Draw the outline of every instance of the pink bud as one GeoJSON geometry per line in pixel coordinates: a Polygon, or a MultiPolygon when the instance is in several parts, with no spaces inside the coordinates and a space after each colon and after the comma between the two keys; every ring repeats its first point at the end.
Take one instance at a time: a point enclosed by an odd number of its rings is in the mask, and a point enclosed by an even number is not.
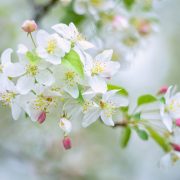
{"type": "Polygon", "coordinates": [[[71,149],[71,139],[67,136],[65,136],[63,140],[63,145],[66,150],[71,149]]]}
{"type": "Polygon", "coordinates": [[[180,128],[180,118],[176,119],[176,123],[175,121],[177,127],[178,125],[180,128]]]}
{"type": "Polygon", "coordinates": [[[165,94],[167,92],[168,88],[168,86],[162,86],[159,91],[158,94],[165,94]]]}
{"type": "Polygon", "coordinates": [[[46,117],[46,112],[44,111],[42,111],[39,116],[37,121],[41,124],[45,121],[46,117]]]}
{"type": "Polygon", "coordinates": [[[172,143],[171,144],[171,145],[175,151],[176,151],[180,152],[180,145],[172,143]]]}
{"type": "Polygon", "coordinates": [[[150,33],[151,29],[150,23],[148,21],[144,20],[140,22],[139,23],[138,30],[141,35],[146,35],[150,33]]]}
{"type": "Polygon", "coordinates": [[[37,25],[35,21],[33,20],[28,20],[24,21],[24,22],[21,27],[25,32],[30,33],[36,31],[37,27],[37,25]]]}

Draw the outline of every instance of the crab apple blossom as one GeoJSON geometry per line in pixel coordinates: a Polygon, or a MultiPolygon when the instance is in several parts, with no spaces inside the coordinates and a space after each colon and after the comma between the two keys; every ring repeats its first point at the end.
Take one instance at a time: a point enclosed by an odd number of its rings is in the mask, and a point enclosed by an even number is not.
{"type": "Polygon", "coordinates": [[[173,121],[176,121],[174,120],[180,117],[180,93],[175,93],[174,95],[174,89],[171,85],[171,87],[169,87],[164,97],[165,99],[165,104],[162,104],[161,109],[161,114],[162,120],[163,122],[170,132],[172,132],[173,125],[173,121]]]}
{"type": "Polygon", "coordinates": [[[24,22],[21,27],[25,32],[30,33],[31,33],[37,30],[37,25],[35,21],[33,20],[28,20],[24,21],[24,22]]]}

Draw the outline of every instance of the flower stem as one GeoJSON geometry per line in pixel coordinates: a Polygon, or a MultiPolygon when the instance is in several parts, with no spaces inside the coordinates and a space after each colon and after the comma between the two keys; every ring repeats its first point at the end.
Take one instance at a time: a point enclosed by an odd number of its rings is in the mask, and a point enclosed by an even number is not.
{"type": "Polygon", "coordinates": [[[29,33],[30,37],[35,48],[37,47],[32,35],[32,33],[29,33]]]}

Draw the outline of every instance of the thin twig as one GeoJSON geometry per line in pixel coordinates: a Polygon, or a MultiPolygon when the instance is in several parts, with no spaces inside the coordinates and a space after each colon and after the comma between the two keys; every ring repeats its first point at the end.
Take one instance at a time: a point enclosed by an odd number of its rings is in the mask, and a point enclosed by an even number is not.
{"type": "Polygon", "coordinates": [[[35,10],[34,15],[33,19],[37,22],[35,23],[39,23],[44,16],[52,9],[52,7],[56,5],[56,3],[60,0],[50,0],[49,2],[43,5],[39,5],[33,4],[34,12],[35,10]]]}

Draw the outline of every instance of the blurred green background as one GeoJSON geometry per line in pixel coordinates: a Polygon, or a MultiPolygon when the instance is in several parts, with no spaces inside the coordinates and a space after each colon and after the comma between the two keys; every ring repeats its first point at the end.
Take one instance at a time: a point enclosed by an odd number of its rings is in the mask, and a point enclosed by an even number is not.
{"type": "MultiPolygon", "coordinates": [[[[127,148],[122,150],[119,146],[120,129],[113,129],[106,127],[98,122],[86,129],[81,128],[77,125],[72,136],[73,148],[69,151],[65,151],[61,145],[62,133],[58,127],[57,122],[53,117],[41,125],[22,119],[17,121],[13,121],[9,109],[1,106],[0,111],[0,179],[3,180],[42,180],[57,180],[139,180],[180,180],[180,161],[174,166],[167,169],[163,169],[159,168],[159,161],[163,154],[162,150],[152,141],[144,142],[138,138],[134,133],[127,148]]],[[[146,46],[140,50],[129,68],[120,72],[114,82],[120,84],[128,89],[131,95],[131,100],[135,101],[136,97],[143,93],[155,93],[163,84],[172,85],[177,84],[180,88],[180,49],[180,0],[161,0],[155,8],[159,21],[159,32],[153,35],[147,42],[146,46]]],[[[16,49],[18,43],[23,42],[30,43],[25,34],[21,29],[21,25],[24,20],[33,18],[33,12],[32,0],[0,0],[0,52],[9,47],[16,49]]],[[[60,5],[56,5],[41,21],[41,27],[48,29],[52,25],[57,23],[64,11],[60,5]]],[[[42,0],[37,3],[45,3],[46,1],[42,0]]]]}

